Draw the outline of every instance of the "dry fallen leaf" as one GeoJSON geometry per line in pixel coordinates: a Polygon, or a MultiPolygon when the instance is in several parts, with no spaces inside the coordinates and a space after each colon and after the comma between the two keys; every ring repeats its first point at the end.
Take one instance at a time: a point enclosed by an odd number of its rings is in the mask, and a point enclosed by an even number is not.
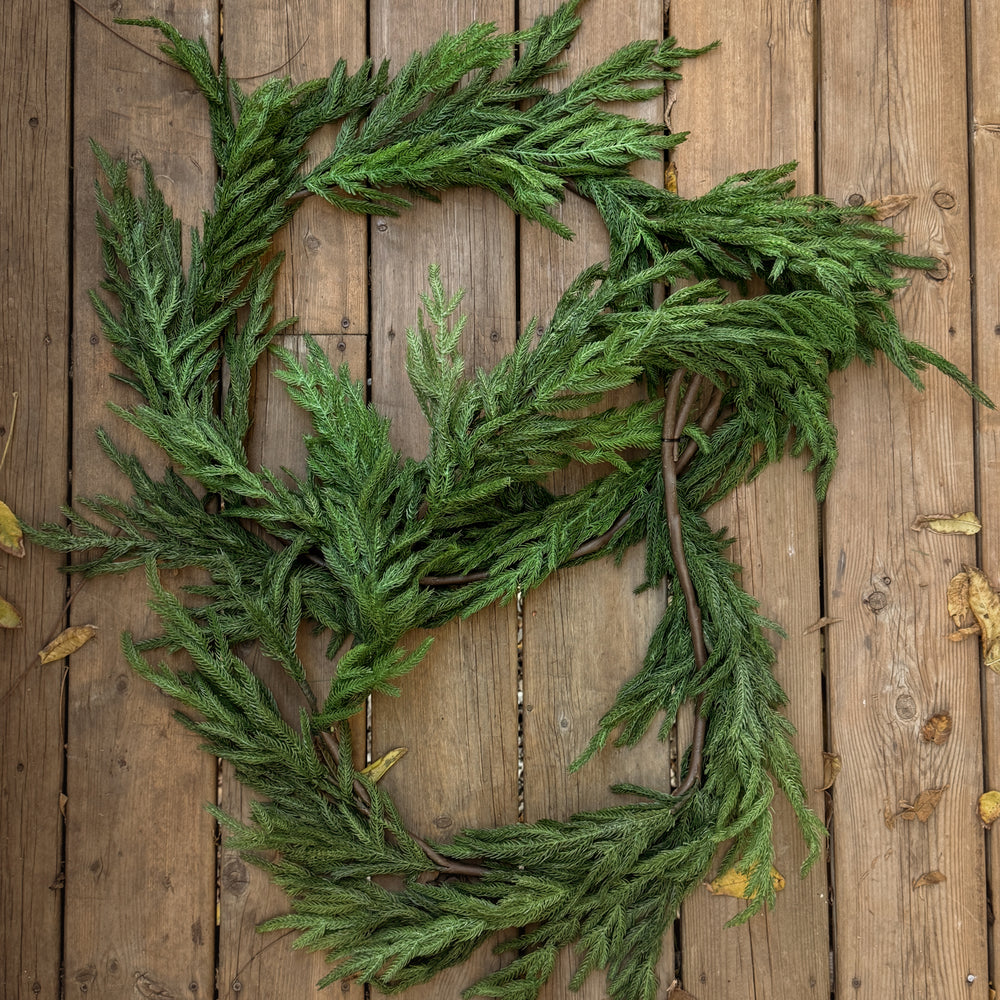
{"type": "Polygon", "coordinates": [[[829,625],[844,621],[843,618],[831,617],[822,617],[803,631],[803,635],[814,633],[829,625]]]}
{"type": "Polygon", "coordinates": [[[893,830],[895,827],[897,814],[887,802],[884,808],[883,813],[884,821],[886,826],[889,830],[893,830]]]}
{"type": "MultiPolygon", "coordinates": [[[[947,593],[948,611],[957,629],[963,630],[975,624],[974,616],[969,605],[969,576],[967,572],[960,572],[953,577],[949,583],[947,593]]],[[[978,633],[978,625],[975,629],[978,633]]]]}
{"type": "Polygon", "coordinates": [[[1000,672],[1000,599],[984,573],[976,567],[966,567],[969,580],[969,605],[980,627],[984,661],[986,665],[996,672],[1000,672]]]}
{"type": "Polygon", "coordinates": [[[948,637],[951,641],[956,642],[962,641],[973,636],[979,636],[981,633],[978,623],[971,626],[962,628],[955,632],[951,633],[948,637]]]}
{"type": "Polygon", "coordinates": [[[408,748],[404,747],[400,747],[389,751],[384,755],[362,769],[360,773],[370,778],[372,781],[377,783],[389,770],[394,765],[407,753],[408,748]]]}
{"type": "Polygon", "coordinates": [[[946,876],[939,871],[935,870],[923,874],[916,879],[912,884],[912,888],[916,889],[924,886],[941,883],[946,880],[946,876]]]}
{"type": "Polygon", "coordinates": [[[987,829],[1000,817],[1000,791],[990,790],[981,795],[978,801],[978,809],[981,820],[987,829]]]}
{"type": "Polygon", "coordinates": [[[918,531],[924,528],[940,533],[973,535],[979,532],[982,526],[981,522],[974,512],[968,511],[957,514],[934,514],[918,516],[911,525],[911,529],[918,531]]]}
{"type": "Polygon", "coordinates": [[[826,790],[832,787],[842,768],[842,763],[839,755],[831,752],[823,751],[824,773],[824,784],[818,790],[826,790]]]}
{"type": "Polygon", "coordinates": [[[952,726],[952,719],[948,714],[940,713],[932,716],[925,722],[920,731],[921,738],[926,742],[930,742],[939,745],[945,744],[951,736],[952,726]]]}
{"type": "Polygon", "coordinates": [[[905,820],[918,820],[925,823],[937,807],[943,793],[951,786],[947,785],[942,787],[923,790],[912,805],[904,802],[900,802],[901,810],[898,817],[905,820]]]}
{"type": "Polygon", "coordinates": [[[674,162],[672,161],[667,163],[665,170],[664,183],[665,190],[673,194],[677,194],[678,190],[677,179],[677,168],[674,162]]]}
{"type": "Polygon", "coordinates": [[[48,664],[64,658],[76,651],[97,634],[97,628],[92,625],[70,626],[38,652],[41,664],[48,664]]]}
{"type": "Polygon", "coordinates": [[[22,619],[20,614],[16,608],[9,602],[0,597],[0,627],[5,628],[19,628],[22,624],[22,619]]]}
{"type": "Polygon", "coordinates": [[[877,221],[884,221],[896,216],[916,200],[916,196],[912,194],[903,194],[899,195],[888,195],[871,203],[876,210],[873,218],[877,221]]]}
{"type": "MultiPolygon", "coordinates": [[[[706,886],[712,894],[730,896],[736,898],[754,898],[747,895],[750,874],[746,872],[741,872],[733,868],[719,875],[706,886]]],[[[785,881],[783,877],[773,866],[770,872],[773,886],[776,891],[781,891],[785,886],[785,881]]]]}
{"type": "Polygon", "coordinates": [[[22,532],[16,516],[6,503],[0,502],[0,549],[19,558],[25,555],[22,532]]]}

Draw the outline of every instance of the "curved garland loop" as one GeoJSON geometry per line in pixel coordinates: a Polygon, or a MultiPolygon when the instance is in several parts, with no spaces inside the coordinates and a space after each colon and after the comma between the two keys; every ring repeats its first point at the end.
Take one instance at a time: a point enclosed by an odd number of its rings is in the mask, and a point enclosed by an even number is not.
{"type": "Polygon", "coordinates": [[[157,481],[101,431],[102,448],[133,484],[133,498],[81,497],[63,524],[26,530],[36,543],[88,555],[72,569],[92,576],[144,566],[164,635],[122,644],[131,665],[190,711],[183,720],[261,796],[246,827],[219,813],[238,847],[269,870],[291,899],[291,912],[263,926],[300,931],[298,946],[325,950],[335,966],[322,984],[347,976],[397,992],[461,961],[501,930],[513,960],[468,989],[466,996],[534,998],[562,948],[576,941],[580,959],[574,986],[599,967],[615,1000],[652,1000],[663,933],[718,851],[749,878],[744,919],[773,902],[770,804],[775,786],[790,800],[814,862],[825,831],[809,809],[764,630],[772,627],[735,581],[725,540],[704,520],[707,507],[784,454],[809,449],[821,497],[837,457],[827,389],[829,372],[883,353],[919,387],[918,371],[929,362],[983,398],[952,364],[901,335],[890,304],[898,268],[928,268],[934,262],[897,253],[898,235],[874,222],[874,211],[791,194],[790,165],[739,175],[690,202],[628,176],[627,167],[683,141],[601,105],[650,96],[693,52],[665,42],[635,42],[559,90],[543,84],[580,23],[571,2],[515,35],[477,24],[415,56],[394,76],[370,64],[301,85],[273,79],[248,95],[211,64],[207,49],[157,20],[169,56],[190,73],[208,102],[220,181],[183,269],[180,229],[147,167],[142,196],[130,192],[125,165],[96,149],[108,186],[98,186],[99,226],[107,276],[93,303],[139,402],[114,412],[163,448],[176,470],[157,481]],[[447,846],[413,836],[383,788],[353,765],[349,721],[372,692],[399,693],[393,683],[424,656],[399,645],[406,631],[432,628],[536,586],[557,568],[623,550],[645,539],[647,587],[666,586],[666,607],[639,672],[624,684],[576,767],[607,745],[634,745],[661,712],[665,738],[683,702],[694,700],[698,724],[675,789],[614,788],[642,799],[569,819],[464,831],[447,846]],[[357,213],[396,213],[418,198],[462,184],[491,190],[522,216],[571,237],[549,211],[569,192],[595,203],[611,236],[609,262],[586,270],[566,291],[536,346],[532,330],[490,373],[463,370],[458,296],[447,296],[435,268],[407,349],[410,380],[430,427],[430,452],[419,462],[401,458],[389,444],[388,423],[365,403],[364,391],[312,344],[304,364],[277,348],[289,394],[312,418],[307,475],[291,484],[246,460],[252,369],[284,322],[272,322],[270,302],[279,261],[267,257],[274,237],[308,195],[357,213]],[[330,658],[351,638],[324,697],[312,690],[295,645],[304,621],[330,631],[330,658]],[[287,672],[303,692],[300,718],[284,719],[269,688],[235,651],[251,641],[287,672]],[[570,495],[552,495],[542,484],[548,474],[572,462],[609,463],[613,470],[570,495]],[[159,568],[194,566],[208,573],[191,607],[161,586],[159,568]],[[330,154],[306,171],[304,145],[321,125],[341,123],[330,154]],[[716,280],[764,279],[766,295],[729,302],[716,280]],[[639,382],[650,390],[643,401],[593,412],[606,393],[639,382]],[[187,651],[194,669],[179,673],[145,659],[156,648],[187,651]],[[654,306],[654,288],[686,283],[654,306]]]}

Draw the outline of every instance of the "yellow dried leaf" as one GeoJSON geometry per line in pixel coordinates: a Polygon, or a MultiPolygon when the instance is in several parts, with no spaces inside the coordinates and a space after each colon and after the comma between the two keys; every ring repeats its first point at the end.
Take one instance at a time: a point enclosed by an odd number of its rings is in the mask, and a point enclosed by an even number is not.
{"type": "Polygon", "coordinates": [[[969,603],[969,575],[965,572],[960,572],[953,577],[949,583],[947,593],[948,611],[957,629],[964,629],[973,625],[974,619],[969,603]]]}
{"type": "Polygon", "coordinates": [[[926,527],[932,531],[940,533],[973,535],[981,531],[981,522],[974,512],[969,511],[956,514],[939,514],[919,515],[910,527],[918,531],[926,527]]]}
{"type": "Polygon", "coordinates": [[[667,163],[665,171],[664,181],[665,190],[670,193],[677,194],[678,190],[677,177],[677,169],[675,163],[672,161],[667,163]]]}
{"type": "Polygon", "coordinates": [[[41,664],[48,664],[64,658],[76,651],[96,635],[97,627],[88,624],[68,627],[42,649],[38,653],[41,664]]]}
{"type": "Polygon", "coordinates": [[[990,828],[995,821],[1000,817],[1000,791],[992,790],[986,792],[980,796],[978,803],[978,809],[981,820],[985,828],[990,828]]]}
{"type": "Polygon", "coordinates": [[[5,628],[19,628],[22,624],[22,619],[20,614],[16,608],[9,602],[0,597],[0,627],[5,628]]]}
{"type": "Polygon", "coordinates": [[[901,810],[898,817],[905,820],[918,820],[925,823],[937,807],[943,793],[951,786],[947,785],[942,787],[923,790],[912,805],[905,802],[900,802],[901,810]]]}
{"type": "Polygon", "coordinates": [[[942,872],[935,870],[923,874],[916,879],[912,884],[912,888],[915,889],[924,886],[941,883],[946,881],[946,877],[942,872]]]}
{"type": "Polygon", "coordinates": [[[15,514],[4,502],[0,501],[0,549],[19,558],[25,555],[22,532],[15,514]]]}
{"type": "Polygon", "coordinates": [[[832,787],[842,768],[842,764],[840,755],[830,752],[823,751],[824,773],[824,783],[819,790],[826,790],[832,787]]]}
{"type": "Polygon", "coordinates": [[[377,783],[389,770],[394,765],[407,753],[408,748],[404,747],[400,747],[392,750],[365,767],[360,773],[370,778],[372,781],[377,783]]]}
{"type": "MultiPolygon", "coordinates": [[[[738,898],[755,898],[751,895],[747,896],[750,873],[737,871],[734,867],[719,875],[706,886],[712,894],[723,895],[738,898]]],[[[773,886],[776,891],[781,891],[785,886],[785,881],[783,877],[773,866],[770,871],[773,886]]]]}
{"type": "Polygon", "coordinates": [[[983,656],[985,665],[995,672],[1000,673],[1000,636],[996,636],[989,642],[984,641],[983,646],[983,656]]]}
{"type": "Polygon", "coordinates": [[[1000,672],[1000,615],[1000,599],[986,576],[980,569],[973,567],[966,567],[969,579],[969,605],[980,628],[984,661],[993,671],[1000,672]]]}
{"type": "Polygon", "coordinates": [[[874,217],[876,221],[884,221],[899,214],[916,200],[916,196],[912,194],[904,194],[900,195],[889,195],[877,200],[872,203],[876,210],[874,217]]]}
{"type": "Polygon", "coordinates": [[[952,719],[948,714],[942,713],[931,716],[923,725],[920,732],[921,738],[926,742],[930,742],[939,745],[945,744],[950,737],[952,729],[952,719]]]}

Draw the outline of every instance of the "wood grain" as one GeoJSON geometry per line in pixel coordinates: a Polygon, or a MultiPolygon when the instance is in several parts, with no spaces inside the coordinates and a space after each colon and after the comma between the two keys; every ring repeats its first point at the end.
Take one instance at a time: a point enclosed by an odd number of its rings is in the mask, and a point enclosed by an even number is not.
{"type": "MultiPolygon", "coordinates": [[[[974,807],[981,788],[980,681],[975,648],[949,642],[944,589],[958,567],[975,559],[973,539],[915,533],[908,527],[921,512],[971,509],[975,501],[972,407],[960,390],[932,371],[921,396],[882,362],[869,370],[856,365],[832,382],[843,457],[827,501],[824,524],[827,614],[845,619],[828,636],[831,739],[844,767],[833,789],[837,990],[846,997],[986,997],[987,991],[984,853],[974,807]],[[927,823],[892,820],[902,801],[912,801],[923,789],[948,787],[927,823]],[[953,717],[952,737],[943,747],[922,741],[918,733],[926,718],[944,711],[953,717]],[[947,881],[914,889],[922,874],[941,871],[947,881]]],[[[964,6],[954,3],[901,4],[856,2],[822,7],[821,170],[824,192],[840,203],[906,194],[916,198],[892,223],[909,234],[904,246],[942,259],[936,272],[916,276],[896,307],[904,332],[970,369],[970,340],[964,6]]]]}
{"type": "MultiPolygon", "coordinates": [[[[0,452],[6,452],[0,479],[0,498],[23,518],[55,520],[67,489],[69,314],[69,184],[71,127],[69,94],[70,20],[65,4],[50,2],[36,6],[8,5],[0,13],[0,45],[5,70],[0,76],[0,102],[3,112],[0,166],[0,269],[3,276],[4,306],[0,313],[0,452]]],[[[36,651],[64,625],[64,588],[57,572],[63,557],[29,545],[24,558],[0,555],[0,593],[21,611],[24,627],[0,633],[0,982],[3,994],[13,1000],[54,1000],[60,996],[60,951],[62,892],[63,699],[65,663],[41,668],[36,651]]]]}
{"type": "MultiPolygon", "coordinates": [[[[216,761],[199,751],[197,741],[172,719],[174,705],[130,671],[117,645],[123,628],[146,636],[156,631],[141,580],[130,576],[103,578],[89,583],[72,605],[72,622],[98,624],[101,633],[74,657],[69,683],[68,709],[65,994],[100,1000],[141,996],[210,997],[215,981],[215,854],[212,821],[202,804],[216,799],[216,761]]],[[[185,35],[204,35],[214,49],[218,22],[216,6],[193,0],[158,3],[123,1],[92,15],[80,13],[76,21],[74,82],[75,152],[73,491],[128,495],[128,485],[99,451],[94,435],[97,425],[107,425],[118,445],[145,458],[153,469],[163,467],[163,456],[109,415],[104,400],[132,403],[129,392],[108,377],[117,368],[86,298],[100,278],[100,251],[93,231],[95,163],[87,144],[91,137],[135,166],[147,158],[168,201],[188,226],[210,202],[214,181],[206,108],[186,76],[162,61],[154,32],[110,24],[113,15],[169,17],[185,35]]],[[[174,586],[181,578],[167,574],[167,583],[174,586]]]]}
{"type": "MultiPolygon", "coordinates": [[[[566,768],[582,752],[623,683],[639,669],[650,635],[662,612],[662,595],[650,591],[638,597],[632,592],[643,580],[643,553],[639,546],[628,554],[619,569],[603,561],[559,572],[525,597],[523,666],[524,716],[524,803],[526,820],[564,819],[578,811],[607,807],[616,801],[608,786],[620,780],[662,788],[669,784],[669,748],[655,739],[655,728],[633,749],[607,749],[573,775],[566,768]]],[[[607,232],[594,207],[571,194],[557,215],[577,235],[570,243],[535,224],[521,225],[521,327],[536,317],[542,332],[562,292],[584,267],[608,259],[607,232]]],[[[581,12],[583,25],[563,58],[568,67],[548,84],[558,87],[633,39],[663,37],[663,16],[660,4],[644,2],[627,6],[591,5],[581,12]]],[[[571,950],[564,951],[541,995],[546,1000],[565,996],[578,960],[571,950]]],[[[569,492],[605,470],[571,468],[553,478],[553,489],[569,492]]],[[[595,971],[576,994],[586,1000],[606,997],[605,974],[595,971]]],[[[555,9],[557,3],[524,0],[519,7],[522,25],[555,9]]],[[[672,937],[668,933],[659,965],[660,982],[666,987],[673,978],[672,937]]],[[[662,101],[655,100],[621,109],[654,122],[662,119],[662,101]]],[[[637,165],[636,172],[650,183],[663,184],[662,161],[637,165]]]]}
{"type": "MultiPolygon", "coordinates": [[[[725,0],[724,4],[692,2],[677,5],[671,10],[670,31],[684,45],[702,46],[718,38],[719,47],[684,66],[684,80],[671,89],[670,128],[692,134],[673,154],[681,196],[695,197],[737,172],[798,160],[796,179],[799,194],[811,191],[814,168],[813,33],[812,3],[781,0],[725,0]]],[[[760,601],[762,614],[782,625],[788,637],[770,636],[778,654],[775,673],[790,699],[786,713],[799,731],[794,743],[803,763],[806,789],[822,787],[823,714],[821,640],[818,632],[805,632],[820,617],[819,524],[812,477],[803,473],[804,461],[788,459],[715,507],[710,518],[734,537],[733,557],[742,567],[741,584],[760,601]]],[[[744,904],[697,890],[682,909],[680,967],[683,986],[699,998],[722,996],[763,998],[826,997],[829,991],[827,871],[822,858],[804,881],[797,876],[807,852],[790,807],[780,796],[775,802],[776,867],[787,877],[774,909],[737,928],[722,929],[744,904]]],[[[812,791],[811,806],[823,816],[822,792],[812,791]]]]}
{"type": "MultiPolygon", "coordinates": [[[[397,746],[409,747],[408,755],[384,779],[412,830],[419,835],[444,842],[465,826],[493,826],[517,820],[517,625],[514,605],[491,609],[435,632],[430,655],[401,683],[402,699],[374,697],[372,713],[372,754],[376,758],[397,746]]],[[[371,234],[372,339],[371,344],[372,401],[393,420],[393,442],[405,455],[422,456],[427,446],[426,424],[408,384],[405,367],[406,329],[415,325],[420,293],[427,291],[427,266],[438,263],[447,290],[466,289],[462,310],[470,316],[462,347],[468,371],[489,368],[515,345],[516,309],[514,221],[510,212],[493,197],[477,191],[449,191],[438,204],[421,203],[398,218],[373,218],[371,234]]],[[[397,70],[416,48],[429,46],[445,31],[457,32],[474,20],[495,23],[500,31],[513,29],[514,9],[509,0],[463,0],[449,5],[401,4],[388,0],[374,0],[370,5],[371,55],[377,61],[388,56],[397,70]]],[[[455,996],[502,961],[484,947],[464,965],[441,973],[431,982],[406,993],[413,1000],[455,996]]],[[[408,645],[423,637],[409,636],[408,645]]]]}
{"type": "MultiPolygon", "coordinates": [[[[307,333],[313,336],[335,366],[349,364],[353,378],[364,381],[367,371],[367,224],[365,219],[336,210],[312,198],[301,206],[289,226],[279,234],[274,250],[285,255],[274,298],[276,320],[296,315],[299,324],[279,335],[277,343],[305,362],[307,333]]],[[[358,68],[366,56],[365,3],[349,0],[332,5],[309,0],[235,0],[227,3],[224,53],[230,73],[246,88],[258,87],[269,75],[289,76],[295,84],[327,75],[340,57],[347,60],[349,71],[358,68]]],[[[290,952],[294,933],[275,933],[262,937],[255,929],[261,921],[290,909],[287,898],[266,873],[253,867],[223,843],[220,855],[219,997],[307,997],[329,969],[321,952],[290,952]]],[[[307,412],[294,405],[273,371],[281,364],[269,354],[256,372],[253,424],[247,447],[253,465],[305,473],[304,435],[312,432],[307,412]]],[[[255,650],[248,653],[252,668],[272,684],[287,719],[295,721],[302,706],[301,695],[276,666],[255,650]]],[[[324,692],[334,669],[323,653],[329,636],[314,636],[303,628],[297,648],[317,691],[324,692]]],[[[220,806],[228,813],[247,820],[254,796],[234,778],[231,767],[223,764],[220,806]]],[[[342,998],[362,1000],[365,988],[352,981],[334,987],[342,998]]],[[[331,138],[329,127],[312,141],[314,158],[331,138]]],[[[360,746],[364,748],[365,728],[363,717],[358,732],[360,746]]]]}

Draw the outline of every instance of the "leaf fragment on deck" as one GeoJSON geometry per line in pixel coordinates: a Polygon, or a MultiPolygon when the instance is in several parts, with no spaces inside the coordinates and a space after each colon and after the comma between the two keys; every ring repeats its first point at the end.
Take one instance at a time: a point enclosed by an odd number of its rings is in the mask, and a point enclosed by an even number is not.
{"type": "Polygon", "coordinates": [[[4,551],[19,558],[23,557],[25,553],[22,532],[17,517],[7,504],[0,500],[0,550],[4,551]]]}
{"type": "Polygon", "coordinates": [[[94,625],[86,624],[87,625],[71,626],[64,630],[38,653],[42,665],[58,661],[72,654],[93,638],[97,634],[97,629],[94,625]]]}

